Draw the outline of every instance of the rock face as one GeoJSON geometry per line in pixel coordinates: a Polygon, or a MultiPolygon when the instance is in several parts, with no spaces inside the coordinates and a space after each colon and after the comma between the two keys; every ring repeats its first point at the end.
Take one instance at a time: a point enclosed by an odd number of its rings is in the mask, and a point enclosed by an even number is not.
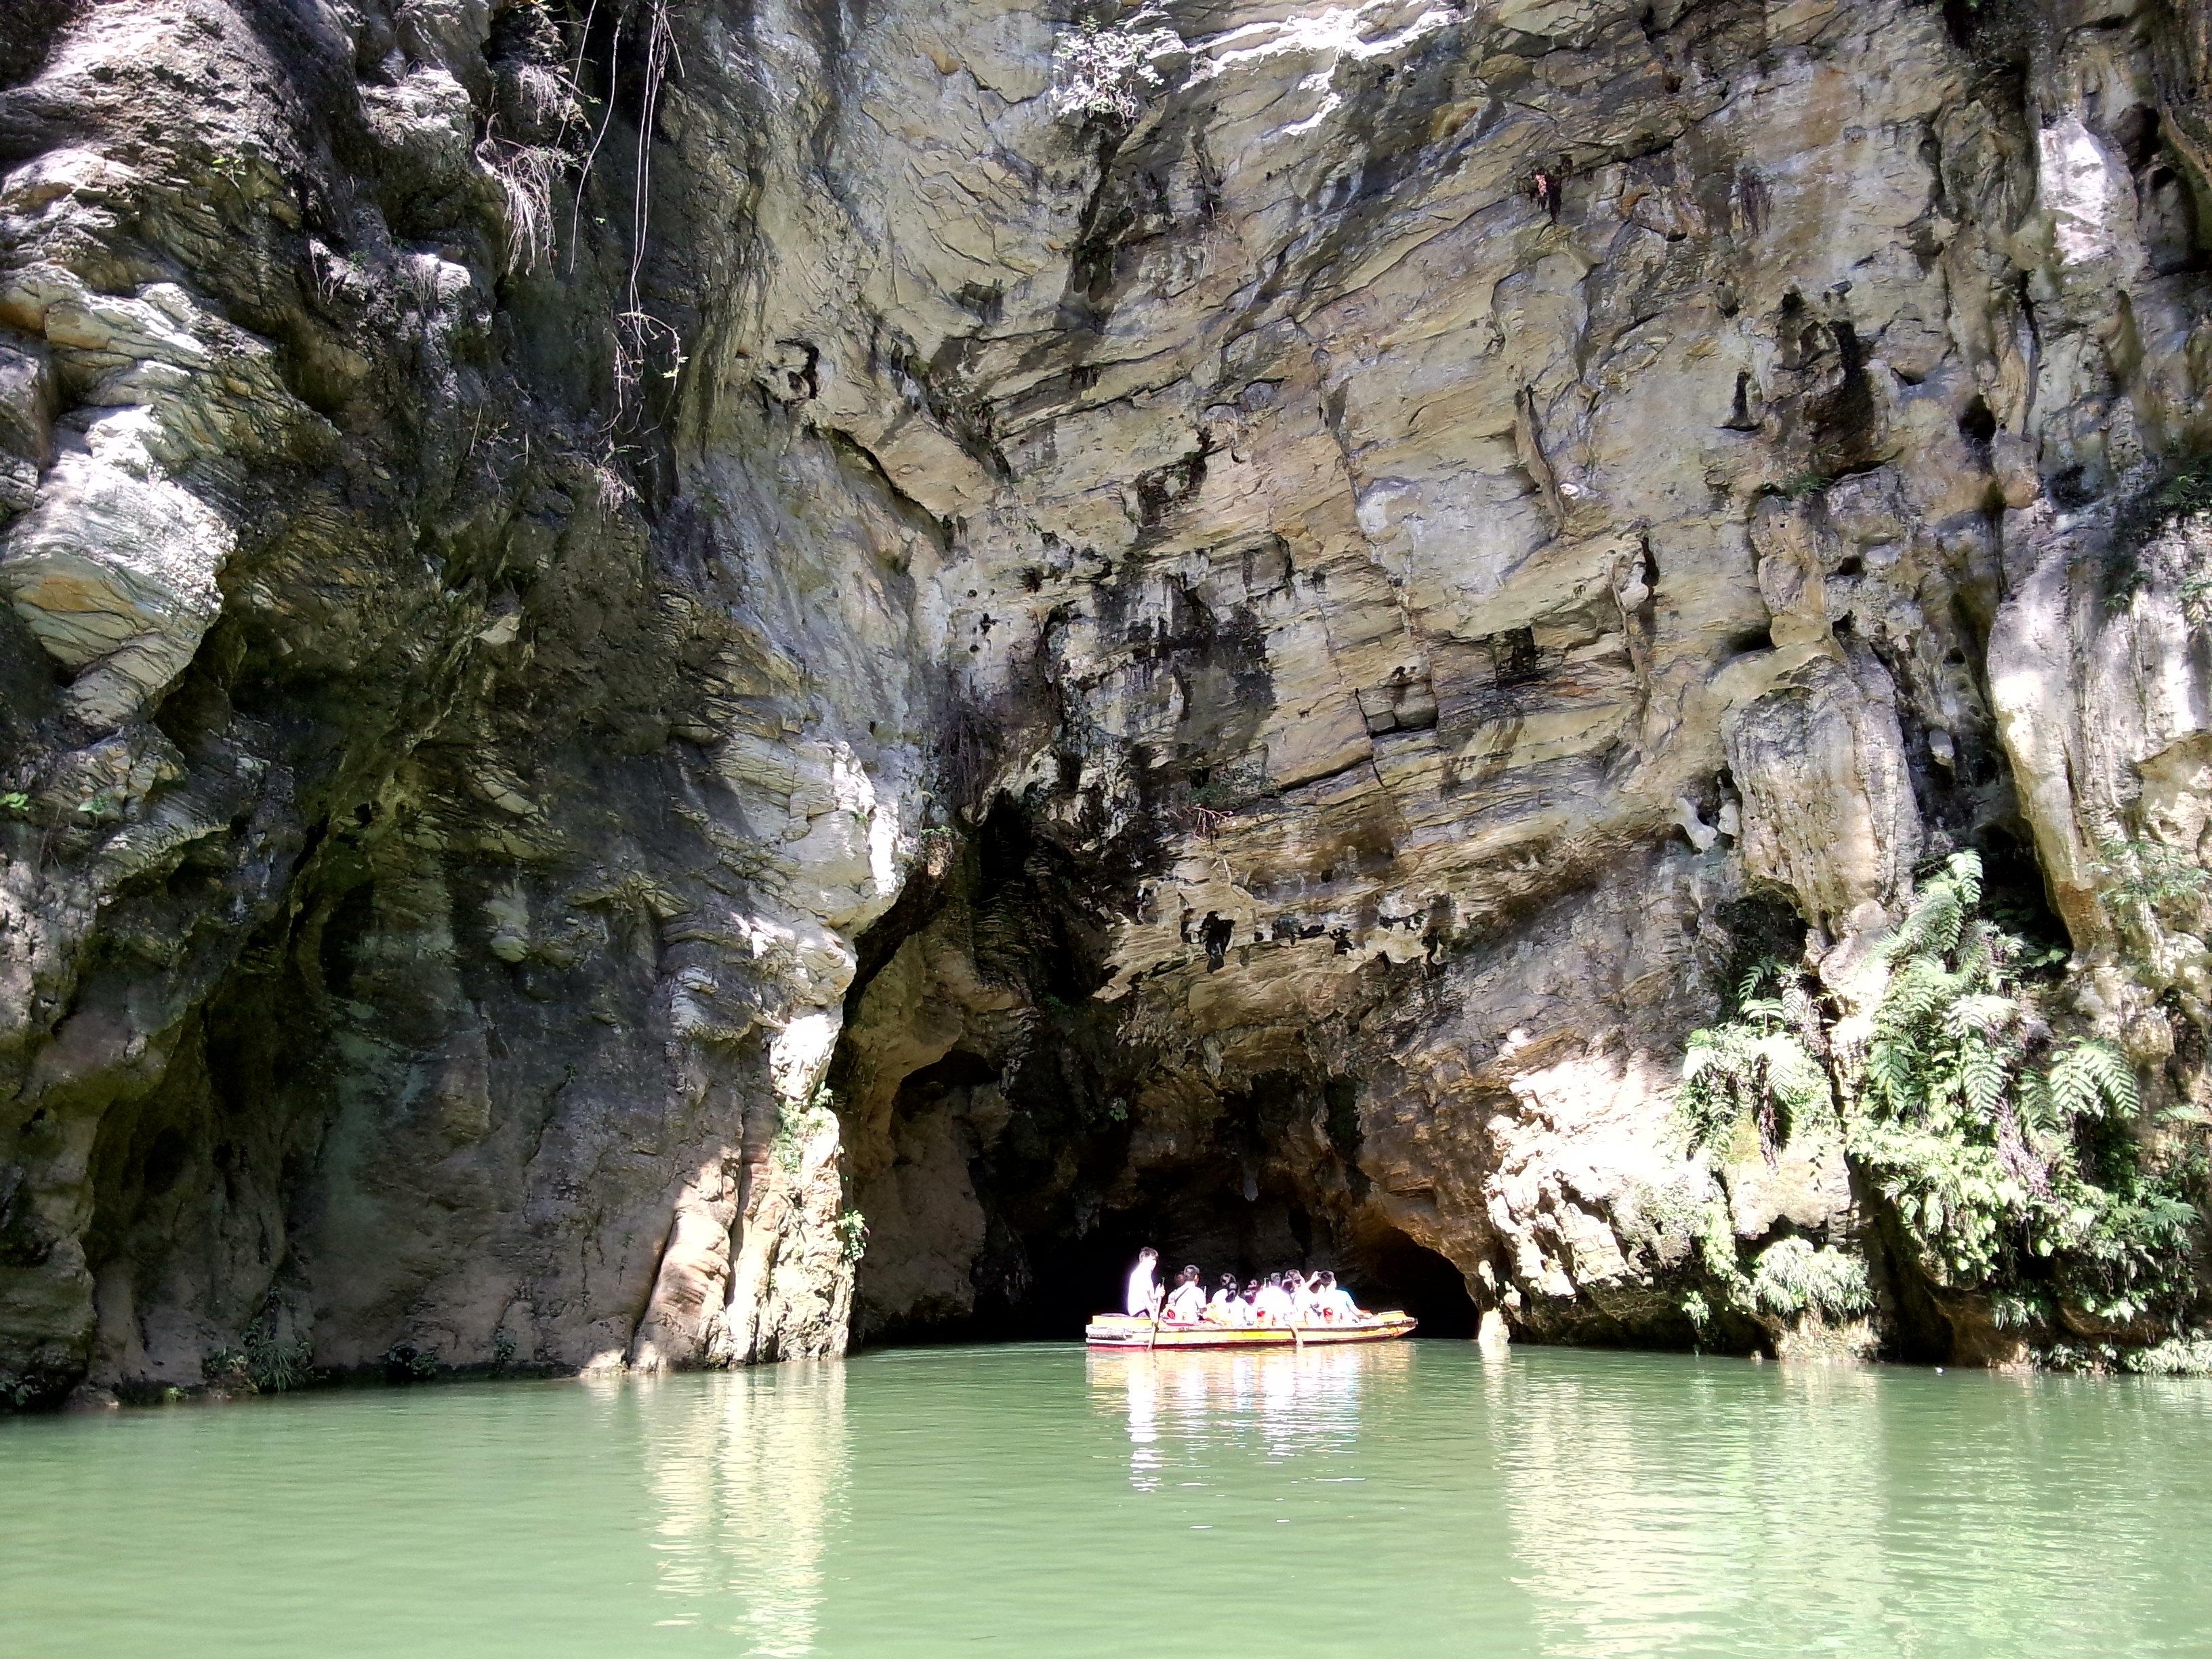
{"type": "Polygon", "coordinates": [[[2212,853],[2212,532],[2186,483],[2212,444],[2212,19],[2158,0],[1174,4],[1133,17],[902,0],[865,9],[720,0],[88,0],[33,5],[0,59],[0,1394],[16,1402],[337,1370],[726,1364],[841,1352],[849,1336],[1068,1328],[1140,1239],[1224,1267],[1325,1261],[1449,1329],[1492,1313],[1528,1337],[2014,1357],[1974,1295],[1923,1282],[1838,1139],[1809,1132],[1735,1158],[1685,1151],[1672,1104],[1684,1043],[1759,952],[1802,961],[1839,1001],[1931,857],[1977,848],[2009,904],[2072,951],[2060,1000],[2141,1067],[2143,1135],[2205,1102],[2212,926],[2194,876],[2142,902],[2143,868],[2196,872],[2212,853]],[[1781,1245],[1866,1264],[1878,1306],[1842,1334],[1725,1301],[1718,1265],[1781,1245]]]}

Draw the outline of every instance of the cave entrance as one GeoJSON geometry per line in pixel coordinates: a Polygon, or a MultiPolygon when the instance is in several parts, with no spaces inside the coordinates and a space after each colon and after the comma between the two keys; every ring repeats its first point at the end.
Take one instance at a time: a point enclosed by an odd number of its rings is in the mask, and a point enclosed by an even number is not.
{"type": "Polygon", "coordinates": [[[1334,1270],[1365,1307],[1403,1309],[1419,1320],[1422,1336],[1467,1339],[1477,1331],[1478,1309],[1458,1268],[1384,1219],[1358,1162],[1349,1080],[1269,1074],[1243,1093],[1191,1102],[1183,1111],[1133,1104],[1115,1087],[1110,1058],[1071,1042],[1025,1060],[1050,1076],[1025,1084],[973,1052],[957,1050],[912,1073],[898,1085],[885,1144],[856,1160],[863,1173],[856,1201],[868,1218],[870,1245],[858,1273],[855,1340],[868,1346],[946,1341],[1073,1340],[1092,1313],[1120,1309],[1127,1274],[1140,1247],[1158,1249],[1166,1279],[1187,1262],[1200,1267],[1210,1291],[1224,1272],[1246,1282],[1284,1267],[1334,1270]]]}
{"type": "Polygon", "coordinates": [[[1419,1322],[1418,1335],[1467,1340],[1477,1334],[1480,1313],[1459,1269],[1443,1255],[1421,1244],[1392,1227],[1357,1253],[1367,1270],[1358,1280],[1364,1305],[1396,1307],[1412,1315],[1419,1322]]]}
{"type": "MultiPolygon", "coordinates": [[[[1001,798],[858,943],[859,966],[828,1081],[846,1133],[852,1204],[865,1218],[868,1246],[858,1268],[854,1336],[860,1344],[1075,1338],[1090,1316],[1120,1307],[1128,1267],[1142,1245],[1158,1249],[1166,1274],[1195,1263],[1212,1288],[1224,1272],[1245,1281],[1285,1267],[1334,1270],[1365,1307],[1401,1307],[1421,1321],[1423,1334],[1465,1338],[1477,1329],[1476,1307],[1457,1269],[1398,1228],[1360,1164],[1362,1079],[1333,1069],[1309,1028],[1283,1023],[1240,1028],[1238,1069],[1231,1073],[1215,1040],[1173,1031],[1130,1016],[1134,997],[1106,1001],[1111,938],[1130,914],[1135,877],[1157,862],[1146,847],[1075,849],[1032,812],[1001,798]]],[[[1216,918],[1185,916],[1188,973],[1205,974],[1224,945],[1216,918]]]]}
{"type": "Polygon", "coordinates": [[[1282,1267],[1328,1268],[1339,1273],[1364,1307],[1403,1310],[1419,1321],[1419,1335],[1466,1340],[1476,1334],[1480,1313],[1461,1273],[1449,1260],[1391,1228],[1364,1240],[1337,1240],[1335,1231],[1288,1203],[1262,1203],[1248,1236],[1259,1242],[1275,1237],[1279,1227],[1308,1232],[1312,1242],[1303,1250],[1276,1254],[1261,1243],[1242,1250],[1224,1240],[1231,1229],[1218,1224],[1201,1236],[1177,1231],[1174,1217],[1155,1226],[1140,1212],[1123,1212],[1103,1221],[1082,1240],[1044,1242],[1031,1259],[1032,1279],[1025,1302],[1007,1306],[1002,1326],[982,1334],[1030,1340],[1068,1339],[1081,1322],[1072,1311],[1119,1310],[1127,1275],[1139,1249],[1148,1243],[1160,1250],[1167,1278],[1188,1261],[1201,1267],[1210,1286],[1220,1273],[1234,1271],[1243,1282],[1282,1267]]]}

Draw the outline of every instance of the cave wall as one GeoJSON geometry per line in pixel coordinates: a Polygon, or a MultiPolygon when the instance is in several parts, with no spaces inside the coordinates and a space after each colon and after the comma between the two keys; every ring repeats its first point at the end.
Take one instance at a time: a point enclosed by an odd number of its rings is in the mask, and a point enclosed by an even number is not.
{"type": "Polygon", "coordinates": [[[2201,926],[2108,903],[2114,830],[2199,862],[2212,728],[2189,529],[2145,536],[2142,502],[2211,445],[2206,13],[2154,0],[1380,3],[1322,12],[1180,2],[1148,14],[1123,112],[1072,86],[1066,13],[902,0],[871,8],[676,0],[88,0],[35,8],[0,68],[0,1393],[215,1387],[269,1370],[746,1363],[907,1334],[1024,1318],[1125,1227],[1182,1226],[1191,1248],[1375,1262],[1407,1248],[1448,1259],[1480,1307],[1535,1338],[1682,1342],[1684,1237],[1653,1194],[1723,1190],[1736,1236],[1880,1249],[1836,1146],[1709,1170],[1669,1130],[1683,1033],[1713,1015],[1744,916],[1784,906],[1833,985],[1899,915],[1917,866],[1961,846],[2014,860],[2069,936],[2080,1018],[2142,1065],[2153,1113],[2197,1102],[2209,977],[2201,926]]]}

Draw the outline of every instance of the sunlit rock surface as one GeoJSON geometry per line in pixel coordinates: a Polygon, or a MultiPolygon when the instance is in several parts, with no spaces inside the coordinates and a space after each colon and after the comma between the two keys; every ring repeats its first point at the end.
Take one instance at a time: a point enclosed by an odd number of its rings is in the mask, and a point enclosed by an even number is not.
{"type": "MultiPolygon", "coordinates": [[[[1223,1267],[1304,1259],[1542,1338],[1688,1343],[1693,1217],[1719,1202],[1743,1249],[1795,1237],[1881,1258],[1837,1146],[1706,1166],[1670,1128],[1682,1043],[1758,939],[1785,937],[1840,987],[1929,856],[1973,845],[2072,937],[2084,1018],[2143,1062],[2158,1109],[2197,1101],[2212,970],[2203,918],[2111,904],[2114,842],[2197,862],[2212,799],[2212,665],[2197,629],[2202,525],[2142,531],[2144,499],[2212,441],[2207,19],[2194,6],[1873,3],[1175,4],[1146,15],[1125,120],[1071,83],[1061,11],[897,1],[863,10],[687,0],[583,9],[459,0],[46,5],[0,54],[0,1386],[26,1402],[77,1389],[217,1386],[278,1351],[324,1368],[720,1364],[840,1352],[850,1334],[1067,1328],[1139,1236],[1223,1267]]],[[[1943,1352],[1966,1339],[1887,1292],[1875,1322],[1828,1344],[1943,1352]]],[[[1820,1346],[1739,1310],[1713,1340],[1820,1346]]]]}

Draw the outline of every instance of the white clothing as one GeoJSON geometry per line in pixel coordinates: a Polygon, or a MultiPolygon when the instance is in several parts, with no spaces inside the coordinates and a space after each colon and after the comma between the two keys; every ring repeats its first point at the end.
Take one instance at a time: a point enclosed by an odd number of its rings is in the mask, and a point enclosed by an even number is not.
{"type": "Polygon", "coordinates": [[[1285,1324],[1293,1322],[1294,1306],[1290,1294],[1279,1285],[1270,1284],[1262,1286],[1253,1304],[1255,1322],[1285,1324]]]}
{"type": "Polygon", "coordinates": [[[1132,1317],[1148,1317],[1155,1315],[1159,1303],[1159,1290],[1154,1278],[1154,1267],[1152,1262],[1140,1261],[1129,1274],[1125,1304],[1127,1313],[1132,1317]]]}
{"type": "Polygon", "coordinates": [[[1178,1286],[1168,1298],[1168,1311],[1170,1317],[1184,1322],[1198,1323],[1204,1309],[1206,1299],[1202,1286],[1194,1283],[1187,1283],[1178,1286]]]}
{"type": "Polygon", "coordinates": [[[1237,1328],[1249,1327],[1252,1322],[1250,1304],[1237,1293],[1227,1289],[1215,1291],[1210,1305],[1216,1322],[1224,1325],[1237,1328]]]}

